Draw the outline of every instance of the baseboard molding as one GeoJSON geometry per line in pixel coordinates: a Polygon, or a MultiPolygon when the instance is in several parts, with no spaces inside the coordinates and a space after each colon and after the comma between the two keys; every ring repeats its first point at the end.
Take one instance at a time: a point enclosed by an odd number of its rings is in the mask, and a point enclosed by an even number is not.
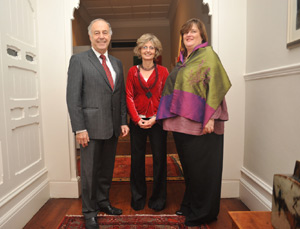
{"type": "Polygon", "coordinates": [[[48,171],[46,168],[44,168],[42,169],[32,176],[17,187],[9,192],[9,193],[2,197],[1,196],[0,203],[0,208],[16,197],[18,195],[33,184],[42,177],[46,175],[48,171]]]}
{"type": "Polygon", "coordinates": [[[244,76],[245,81],[256,80],[270,78],[288,76],[295,75],[299,75],[300,71],[300,66],[298,63],[297,65],[293,65],[276,68],[270,69],[265,70],[246,74],[244,76]]]}
{"type": "MultiPolygon", "coordinates": [[[[50,197],[53,198],[78,198],[80,195],[80,186],[81,184],[80,177],[78,177],[77,180],[68,182],[50,182],[50,197]]],[[[233,180],[222,180],[222,184],[221,197],[224,198],[239,198],[239,181],[233,180]]]]}
{"type": "Polygon", "coordinates": [[[77,177],[76,179],[69,181],[52,181],[48,184],[50,184],[50,197],[53,198],[77,198],[79,197],[81,193],[80,194],[81,187],[80,189],[81,182],[80,177],[77,177]]]}
{"type": "Polygon", "coordinates": [[[243,203],[252,211],[271,211],[272,205],[272,187],[266,183],[254,174],[244,167],[241,169],[242,175],[240,181],[240,198],[243,203]]]}
{"type": "Polygon", "coordinates": [[[46,176],[43,176],[33,184],[25,190],[17,195],[17,196],[6,204],[1,208],[0,228],[10,228],[19,229],[23,228],[26,224],[36,213],[47,201],[49,198],[49,182],[46,176]]]}
{"type": "MultiPolygon", "coordinates": [[[[80,189],[81,181],[80,183],[80,178],[79,176],[77,181],[63,182],[50,182],[50,194],[51,198],[78,198],[80,195],[80,189]]],[[[223,180],[222,183],[221,197],[224,198],[238,198],[239,196],[239,181],[231,180],[223,180]]]]}
{"type": "Polygon", "coordinates": [[[222,180],[221,197],[222,198],[239,198],[239,181],[237,180],[222,180]]]}

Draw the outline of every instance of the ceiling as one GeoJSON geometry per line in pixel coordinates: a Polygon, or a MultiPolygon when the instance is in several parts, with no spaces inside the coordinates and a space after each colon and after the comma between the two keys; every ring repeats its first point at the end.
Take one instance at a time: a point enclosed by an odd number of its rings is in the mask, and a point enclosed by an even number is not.
{"type": "Polygon", "coordinates": [[[159,20],[168,20],[171,13],[171,4],[178,1],[170,0],[80,0],[80,6],[79,10],[84,17],[90,21],[96,18],[102,18],[107,20],[122,21],[124,20],[129,21],[136,21],[159,20]]]}

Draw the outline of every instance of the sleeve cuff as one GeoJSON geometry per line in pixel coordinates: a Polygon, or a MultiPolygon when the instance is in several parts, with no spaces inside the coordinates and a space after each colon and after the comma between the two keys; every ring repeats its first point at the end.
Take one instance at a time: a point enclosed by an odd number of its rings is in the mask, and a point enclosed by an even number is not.
{"type": "Polygon", "coordinates": [[[82,130],[76,131],[76,134],[88,131],[85,129],[86,130],[82,130]]]}

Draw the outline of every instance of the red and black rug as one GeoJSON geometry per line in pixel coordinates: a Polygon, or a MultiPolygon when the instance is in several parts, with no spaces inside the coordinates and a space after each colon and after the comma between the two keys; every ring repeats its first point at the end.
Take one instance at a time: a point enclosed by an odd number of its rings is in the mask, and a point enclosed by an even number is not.
{"type": "MultiPolygon", "coordinates": [[[[102,215],[98,217],[98,222],[101,229],[161,229],[186,229],[190,227],[185,226],[184,223],[185,217],[181,216],[171,215],[126,215],[118,216],[102,215]]],[[[59,229],[84,229],[85,225],[83,216],[73,215],[66,215],[63,219],[58,228],[59,229]]],[[[209,229],[208,225],[203,225],[198,227],[191,227],[194,229],[209,229]]]]}

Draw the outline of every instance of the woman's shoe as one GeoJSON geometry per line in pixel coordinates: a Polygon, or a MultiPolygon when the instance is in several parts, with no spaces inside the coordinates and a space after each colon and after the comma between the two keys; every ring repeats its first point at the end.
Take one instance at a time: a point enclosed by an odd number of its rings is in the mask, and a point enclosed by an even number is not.
{"type": "Polygon", "coordinates": [[[163,211],[161,210],[165,209],[165,202],[163,202],[163,205],[161,201],[160,204],[155,204],[151,201],[149,201],[148,206],[151,210],[152,209],[157,212],[159,211],[163,211]]]}
{"type": "Polygon", "coordinates": [[[157,212],[161,211],[165,209],[165,207],[160,208],[156,208],[148,207],[151,209],[157,212]]]}

